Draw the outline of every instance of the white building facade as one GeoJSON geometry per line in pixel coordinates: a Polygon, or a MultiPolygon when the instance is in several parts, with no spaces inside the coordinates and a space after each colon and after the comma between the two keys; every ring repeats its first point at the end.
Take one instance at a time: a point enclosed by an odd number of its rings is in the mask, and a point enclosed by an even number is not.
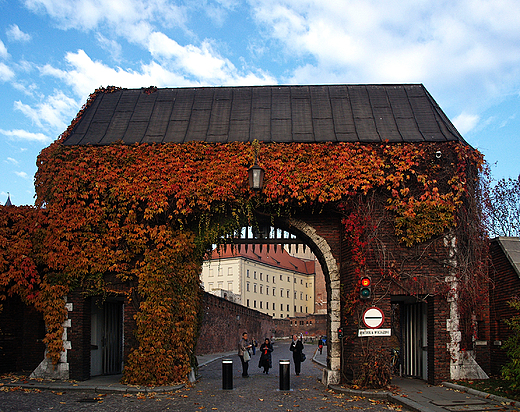
{"type": "Polygon", "coordinates": [[[289,255],[282,247],[278,246],[275,251],[272,245],[268,251],[266,245],[262,245],[262,252],[257,244],[255,247],[249,246],[247,252],[243,245],[239,251],[237,247],[232,251],[230,246],[222,246],[220,252],[214,251],[211,257],[203,263],[201,279],[204,290],[222,297],[227,298],[248,307],[277,318],[285,318],[314,313],[315,261],[305,261],[289,255]]]}

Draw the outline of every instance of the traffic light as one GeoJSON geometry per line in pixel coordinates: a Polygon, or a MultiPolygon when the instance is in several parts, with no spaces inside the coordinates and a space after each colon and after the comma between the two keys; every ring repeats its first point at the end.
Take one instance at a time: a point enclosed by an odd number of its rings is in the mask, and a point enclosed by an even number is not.
{"type": "Polygon", "coordinates": [[[365,276],[361,278],[360,287],[360,298],[363,299],[367,299],[371,298],[371,278],[366,276],[365,276]]]}
{"type": "Polygon", "coordinates": [[[343,332],[342,328],[338,328],[338,338],[341,339],[343,338],[343,332]]]}

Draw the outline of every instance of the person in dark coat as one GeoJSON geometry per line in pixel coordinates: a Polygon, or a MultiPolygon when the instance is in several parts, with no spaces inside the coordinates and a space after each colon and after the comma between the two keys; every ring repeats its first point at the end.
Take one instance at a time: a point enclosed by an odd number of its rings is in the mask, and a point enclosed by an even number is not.
{"type": "Polygon", "coordinates": [[[258,367],[260,368],[264,367],[263,373],[267,374],[269,373],[269,369],[272,368],[272,359],[271,352],[273,351],[273,347],[271,343],[269,338],[265,338],[265,340],[260,347],[259,352],[260,350],[260,357],[258,367]]]}
{"type": "Polygon", "coordinates": [[[258,345],[258,344],[255,338],[254,337],[251,341],[251,345],[252,355],[255,355],[256,353],[256,349],[258,345]]]}
{"type": "Polygon", "coordinates": [[[296,376],[299,376],[301,369],[301,364],[302,354],[304,347],[300,337],[298,340],[296,335],[293,335],[293,339],[290,346],[290,351],[294,352],[293,353],[293,359],[295,367],[295,370],[296,376]]]}

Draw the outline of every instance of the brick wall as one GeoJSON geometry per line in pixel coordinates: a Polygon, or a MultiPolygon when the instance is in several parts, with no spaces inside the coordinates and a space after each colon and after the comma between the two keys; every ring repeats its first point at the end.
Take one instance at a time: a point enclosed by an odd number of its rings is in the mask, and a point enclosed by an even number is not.
{"type": "Polygon", "coordinates": [[[428,325],[427,329],[428,341],[428,382],[435,385],[450,379],[450,357],[447,348],[447,343],[449,340],[449,334],[447,330],[447,320],[449,317],[449,304],[443,296],[431,296],[427,298],[428,308],[428,325]]]}
{"type": "Polygon", "coordinates": [[[2,302],[2,309],[0,312],[0,373],[13,372],[29,372],[35,369],[42,360],[44,355],[45,347],[42,341],[45,335],[45,327],[42,315],[34,309],[23,304],[16,295],[2,302]]]}
{"type": "Polygon", "coordinates": [[[318,338],[327,335],[327,314],[315,314],[299,317],[279,319],[274,319],[275,331],[274,336],[277,338],[289,337],[295,334],[298,335],[302,334],[304,338],[318,338]]]}
{"type": "Polygon", "coordinates": [[[491,263],[489,272],[490,282],[489,294],[490,300],[490,359],[490,370],[492,374],[496,375],[500,374],[500,368],[509,361],[506,351],[502,349],[501,343],[503,344],[508,337],[511,336],[511,331],[505,323],[506,319],[519,315],[518,311],[512,309],[507,303],[511,299],[516,296],[520,296],[520,280],[497,241],[491,241],[490,248],[491,263]]]}
{"type": "Polygon", "coordinates": [[[202,324],[196,350],[196,354],[204,354],[225,352],[236,350],[241,336],[243,332],[248,332],[249,338],[254,338],[260,342],[266,337],[272,336],[274,328],[274,324],[271,317],[254,310],[226,300],[208,293],[204,293],[203,304],[202,324]]]}
{"type": "MultiPolygon", "coordinates": [[[[343,342],[342,351],[343,378],[348,381],[356,379],[361,370],[365,355],[378,352],[389,359],[392,347],[395,347],[396,339],[385,337],[357,337],[358,329],[366,327],[362,324],[362,315],[365,309],[373,305],[381,309],[385,315],[385,320],[381,328],[400,329],[399,325],[392,325],[391,306],[392,302],[411,303],[420,301],[428,296],[428,318],[427,322],[428,348],[428,381],[437,383],[450,377],[450,360],[446,345],[449,339],[446,329],[446,321],[449,316],[448,304],[443,297],[447,289],[444,279],[448,272],[443,263],[447,256],[447,251],[442,238],[434,239],[423,244],[412,247],[405,247],[399,243],[393,234],[392,218],[382,209],[372,211],[378,226],[376,252],[372,251],[366,257],[366,274],[372,278],[372,299],[365,301],[361,300],[353,307],[353,313],[347,313],[344,309],[352,305],[346,300],[348,293],[342,293],[342,323],[345,337],[343,342]],[[393,272],[388,264],[393,261],[398,265],[393,272]]],[[[347,239],[343,246],[341,256],[341,283],[344,291],[356,291],[359,280],[354,265],[351,261],[350,246],[347,239]]],[[[353,296],[358,300],[357,291],[353,296]]]]}
{"type": "Polygon", "coordinates": [[[90,367],[91,331],[90,327],[91,323],[91,298],[85,299],[79,291],[74,291],[69,294],[67,302],[72,304],[73,310],[68,313],[71,327],[67,331],[68,340],[71,342],[71,348],[67,352],[67,358],[69,365],[69,373],[70,379],[82,381],[90,378],[90,367]]]}

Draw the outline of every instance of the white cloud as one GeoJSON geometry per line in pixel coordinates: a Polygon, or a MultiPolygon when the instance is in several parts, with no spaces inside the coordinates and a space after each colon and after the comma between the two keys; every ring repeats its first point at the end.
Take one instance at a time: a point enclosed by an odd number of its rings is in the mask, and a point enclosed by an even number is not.
{"type": "Polygon", "coordinates": [[[18,165],[19,163],[16,159],[9,157],[6,160],[6,162],[11,164],[18,165]]]}
{"type": "Polygon", "coordinates": [[[235,71],[233,64],[227,59],[220,56],[213,48],[211,42],[207,40],[202,43],[200,48],[193,45],[183,46],[179,45],[176,41],[171,39],[164,34],[155,32],[150,37],[149,50],[153,57],[170,59],[174,59],[178,66],[186,73],[203,81],[220,81],[225,80],[232,76],[235,71]]]}
{"type": "Polygon", "coordinates": [[[104,36],[100,33],[97,33],[97,38],[98,42],[103,49],[109,52],[112,58],[117,61],[121,59],[122,53],[122,47],[117,41],[109,39],[104,36]]]}
{"type": "Polygon", "coordinates": [[[26,172],[20,171],[22,172],[15,172],[16,175],[24,179],[29,179],[31,178],[26,172]]]}
{"type": "MultiPolygon", "coordinates": [[[[66,60],[70,67],[66,70],[53,65],[44,66],[43,72],[66,81],[82,99],[99,86],[114,85],[125,87],[141,87],[145,85],[161,86],[242,84],[246,81],[251,81],[255,84],[277,83],[275,79],[260,70],[241,71],[219,53],[211,40],[205,40],[198,44],[181,45],[156,28],[179,27],[188,33],[186,26],[188,6],[180,6],[165,0],[129,0],[123,3],[117,0],[25,0],[25,4],[29,9],[46,13],[64,29],[104,30],[108,27],[114,35],[123,37],[130,42],[137,44],[149,51],[152,57],[160,62],[142,63],[138,69],[127,69],[120,67],[110,67],[101,62],[92,60],[84,51],[80,50],[76,53],[69,52],[66,56],[66,60]]],[[[116,50],[116,60],[121,46],[113,39],[108,39],[101,34],[96,35],[103,48],[116,50]]],[[[207,3],[223,10],[231,10],[239,4],[236,0],[218,0],[207,3]]],[[[198,9],[200,5],[188,2],[189,6],[198,9]]]]}
{"type": "Polygon", "coordinates": [[[6,31],[6,33],[8,37],[11,41],[28,42],[31,40],[31,36],[28,34],[20,30],[20,29],[17,25],[13,24],[9,26],[9,27],[6,31]]]}
{"type": "Polygon", "coordinates": [[[15,76],[15,74],[13,70],[3,63],[0,63],[0,81],[6,82],[12,80],[15,76]]]}
{"type": "Polygon", "coordinates": [[[264,41],[274,41],[281,46],[285,55],[307,60],[289,78],[291,82],[300,83],[316,82],[314,73],[323,73],[322,78],[339,77],[345,83],[432,83],[443,96],[458,95],[456,104],[476,107],[486,104],[485,97],[495,97],[512,85],[508,80],[520,74],[520,31],[514,22],[520,21],[520,9],[516,5],[516,0],[458,0],[450,2],[434,3],[423,0],[399,0],[395,2],[380,0],[351,0],[347,2],[332,0],[249,0],[257,23],[263,27],[264,41]],[[472,95],[481,95],[485,98],[477,101],[468,98],[472,95]],[[310,60],[317,70],[305,68],[310,60]]]}
{"type": "Polygon", "coordinates": [[[49,75],[61,79],[74,90],[75,94],[84,99],[98,87],[113,85],[115,86],[129,88],[136,88],[153,85],[163,87],[167,85],[187,85],[188,83],[183,77],[170,72],[156,63],[153,62],[148,65],[142,65],[140,72],[129,70],[125,70],[119,67],[113,68],[108,66],[101,62],[92,60],[82,49],[75,53],[67,53],[66,60],[71,69],[67,70],[61,70],[48,65],[42,68],[42,74],[49,75]]]}
{"type": "Polygon", "coordinates": [[[0,58],[6,59],[9,55],[7,51],[7,49],[4,43],[0,40],[0,58]]]}
{"type": "Polygon", "coordinates": [[[18,140],[33,141],[43,143],[48,143],[52,141],[52,139],[45,135],[41,133],[36,133],[30,132],[23,130],[18,129],[14,130],[6,130],[0,129],[0,133],[4,135],[18,140]]]}
{"type": "Polygon", "coordinates": [[[516,119],[517,115],[518,114],[514,113],[506,119],[505,119],[500,123],[499,128],[503,128],[507,126],[508,126],[508,124],[516,119]]]}
{"type": "Polygon", "coordinates": [[[107,24],[120,35],[131,35],[130,26],[134,26],[134,30],[141,22],[150,21],[155,21],[166,27],[183,26],[185,19],[185,8],[177,5],[167,0],[128,0],[124,1],[116,0],[24,0],[26,7],[33,11],[46,13],[55,20],[58,26],[63,29],[72,29],[93,30],[102,25],[107,24]]]}
{"type": "Polygon", "coordinates": [[[63,131],[67,126],[65,119],[71,119],[75,114],[79,108],[80,104],[60,91],[56,91],[53,95],[47,96],[40,102],[32,106],[16,100],[14,104],[15,109],[20,111],[36,125],[41,128],[50,129],[51,132],[63,131]]]}
{"type": "Polygon", "coordinates": [[[127,88],[138,88],[152,85],[160,87],[211,85],[274,84],[275,79],[262,72],[254,73],[250,71],[242,73],[238,70],[228,61],[213,55],[209,44],[200,49],[193,46],[182,47],[162,34],[155,45],[156,55],[166,58],[162,64],[153,61],[148,64],[141,64],[139,71],[124,69],[120,67],[112,68],[99,61],[93,61],[82,49],[75,53],[67,53],[66,58],[70,70],[62,70],[46,64],[42,69],[42,74],[53,76],[62,80],[73,89],[76,95],[83,100],[98,87],[111,85],[127,88]]]}
{"type": "Polygon", "coordinates": [[[453,119],[453,123],[459,132],[463,135],[475,128],[481,118],[477,115],[471,114],[463,112],[453,119]]]}

